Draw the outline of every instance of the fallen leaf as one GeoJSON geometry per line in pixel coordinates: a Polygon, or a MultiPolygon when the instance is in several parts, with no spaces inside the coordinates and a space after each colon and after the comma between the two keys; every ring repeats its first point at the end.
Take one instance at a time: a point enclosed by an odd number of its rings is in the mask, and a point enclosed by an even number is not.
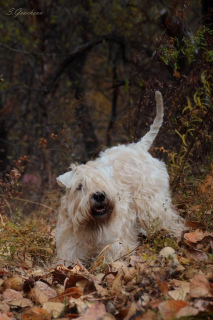
{"type": "Polygon", "coordinates": [[[185,300],[187,295],[189,292],[189,287],[187,288],[181,288],[174,290],[172,290],[168,292],[169,296],[173,298],[175,300],[185,300]]]}
{"type": "Polygon", "coordinates": [[[168,292],[168,283],[162,279],[157,279],[157,283],[159,291],[164,294],[167,294],[168,292]]]}
{"type": "Polygon", "coordinates": [[[9,312],[10,308],[8,304],[5,302],[0,302],[0,311],[5,312],[9,312]]]}
{"type": "Polygon", "coordinates": [[[134,267],[141,261],[141,257],[139,256],[131,256],[130,259],[130,264],[133,268],[134,267]]]}
{"type": "Polygon", "coordinates": [[[29,307],[33,307],[33,305],[32,301],[26,298],[22,298],[20,299],[16,299],[10,302],[7,303],[10,305],[15,306],[23,308],[29,307]]]}
{"type": "Polygon", "coordinates": [[[153,311],[152,310],[148,310],[146,313],[141,316],[140,315],[137,319],[137,315],[134,319],[135,320],[157,320],[158,318],[157,314],[153,311]]]}
{"type": "Polygon", "coordinates": [[[194,231],[196,232],[186,233],[184,235],[184,239],[188,241],[193,243],[197,243],[197,242],[202,240],[207,234],[205,231],[205,233],[201,230],[197,229],[199,230],[194,231]]]}
{"type": "Polygon", "coordinates": [[[191,282],[189,295],[194,298],[207,297],[212,297],[210,284],[204,275],[198,274],[199,275],[195,275],[191,282]]]}
{"type": "Polygon", "coordinates": [[[172,319],[181,308],[188,306],[188,303],[184,301],[180,300],[169,300],[171,301],[166,301],[159,304],[158,307],[159,310],[161,314],[163,319],[165,320],[169,319],[168,320],[172,319]]]}
{"type": "Polygon", "coordinates": [[[185,265],[190,265],[191,262],[190,259],[182,257],[180,259],[180,263],[184,264],[185,265]]]}
{"type": "Polygon", "coordinates": [[[210,303],[211,304],[213,305],[213,302],[211,302],[206,300],[198,299],[200,300],[196,300],[194,303],[194,307],[196,307],[199,311],[203,312],[206,311],[206,310],[210,303]]]}
{"type": "Polygon", "coordinates": [[[121,261],[117,261],[111,264],[112,270],[113,271],[117,272],[123,270],[124,276],[125,277],[123,277],[125,281],[130,281],[131,279],[131,275],[126,263],[121,261]]]}
{"type": "Polygon", "coordinates": [[[76,288],[77,286],[81,292],[84,292],[84,290],[88,283],[88,280],[80,280],[82,281],[78,281],[76,284],[76,288]]]}
{"type": "MultiPolygon", "coordinates": [[[[78,274],[71,274],[68,281],[67,280],[67,285],[69,285],[69,287],[75,287],[77,282],[84,280],[88,280],[83,276],[78,274]]],[[[67,286],[66,289],[68,288],[67,286]]]]}
{"type": "Polygon", "coordinates": [[[64,310],[65,306],[65,304],[58,302],[45,302],[43,305],[43,309],[45,309],[54,319],[59,317],[63,310],[64,310]]]}
{"type": "Polygon", "coordinates": [[[120,290],[121,283],[121,279],[123,276],[123,271],[121,270],[116,276],[113,282],[112,286],[111,291],[115,293],[116,292],[120,290]]]}
{"type": "Polygon", "coordinates": [[[0,320],[11,320],[10,316],[9,318],[5,313],[0,313],[0,320]]]}
{"type": "Polygon", "coordinates": [[[25,312],[26,313],[21,314],[21,318],[24,320],[41,320],[50,320],[51,318],[48,312],[45,310],[41,308],[37,307],[33,307],[25,312]]]}
{"type": "Polygon", "coordinates": [[[138,309],[137,303],[136,302],[132,302],[130,306],[127,314],[123,320],[127,320],[129,319],[135,314],[138,309]]]}
{"type": "Polygon", "coordinates": [[[21,291],[23,287],[23,279],[19,276],[15,276],[8,278],[3,282],[2,286],[3,286],[7,289],[11,289],[19,291],[21,291]]]}
{"type": "Polygon", "coordinates": [[[191,259],[200,260],[198,261],[208,260],[208,257],[203,251],[192,248],[190,248],[188,249],[189,255],[189,256],[191,259]]]}
{"type": "Polygon", "coordinates": [[[92,303],[86,300],[84,300],[80,298],[76,299],[74,298],[70,298],[69,303],[70,306],[72,307],[76,307],[79,314],[83,313],[83,311],[87,308],[92,306],[92,303]]]}
{"type": "Polygon", "coordinates": [[[19,292],[12,289],[6,289],[3,293],[2,298],[3,296],[3,300],[8,302],[10,301],[14,301],[12,300],[23,298],[22,294],[19,292]]]}
{"type": "Polygon", "coordinates": [[[88,308],[84,314],[77,319],[79,320],[97,320],[101,319],[101,318],[106,312],[104,304],[100,303],[98,303],[93,305],[89,308],[88,308]]]}
{"type": "Polygon", "coordinates": [[[175,317],[176,315],[176,318],[186,317],[193,316],[197,315],[199,312],[199,310],[195,308],[190,306],[187,306],[182,308],[176,313],[175,317]]]}
{"type": "Polygon", "coordinates": [[[53,302],[64,302],[64,300],[69,300],[71,297],[76,298],[80,298],[78,297],[82,296],[82,291],[81,291],[76,287],[72,287],[67,289],[62,293],[58,295],[53,297],[54,298],[50,298],[50,301],[53,302]]]}
{"type": "Polygon", "coordinates": [[[151,301],[149,304],[150,307],[154,309],[156,309],[162,301],[160,299],[156,299],[156,300],[151,301]]]}
{"type": "Polygon", "coordinates": [[[54,290],[49,286],[45,283],[40,281],[37,281],[34,287],[35,297],[38,302],[42,304],[48,301],[49,299],[54,297],[58,295],[57,294],[55,290],[54,290]]]}
{"type": "Polygon", "coordinates": [[[175,300],[185,300],[186,297],[189,292],[190,288],[190,283],[185,281],[180,281],[175,279],[170,282],[174,284],[175,287],[178,287],[174,289],[176,290],[172,290],[167,293],[175,300]]]}

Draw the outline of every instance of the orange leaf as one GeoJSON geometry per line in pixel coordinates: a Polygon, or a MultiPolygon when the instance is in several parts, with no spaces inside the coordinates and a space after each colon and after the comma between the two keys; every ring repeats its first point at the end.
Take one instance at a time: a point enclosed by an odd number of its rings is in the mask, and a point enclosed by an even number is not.
{"type": "Polygon", "coordinates": [[[181,308],[188,306],[188,303],[184,301],[180,300],[172,300],[164,302],[163,302],[160,304],[159,304],[158,308],[161,314],[163,319],[166,320],[172,319],[181,308]]]}
{"type": "Polygon", "coordinates": [[[23,314],[21,316],[23,320],[42,320],[40,319],[45,320],[50,320],[50,316],[48,312],[45,310],[41,308],[37,307],[34,307],[28,310],[23,314]]]}
{"type": "Polygon", "coordinates": [[[40,145],[38,145],[42,148],[45,148],[47,145],[47,140],[45,138],[41,138],[40,141],[40,145]]]}
{"type": "Polygon", "coordinates": [[[65,298],[66,300],[67,298],[67,300],[72,297],[73,298],[77,299],[82,295],[82,291],[80,290],[76,287],[73,287],[66,289],[64,292],[57,296],[50,299],[48,300],[51,301],[56,301],[63,302],[65,298]]]}
{"type": "Polygon", "coordinates": [[[187,233],[184,234],[184,239],[193,243],[197,243],[197,242],[202,240],[207,234],[205,233],[201,230],[196,230],[195,232],[187,233]]]}
{"type": "Polygon", "coordinates": [[[159,279],[158,281],[157,279],[158,289],[159,289],[161,293],[166,294],[168,293],[168,283],[166,281],[159,279]]]}

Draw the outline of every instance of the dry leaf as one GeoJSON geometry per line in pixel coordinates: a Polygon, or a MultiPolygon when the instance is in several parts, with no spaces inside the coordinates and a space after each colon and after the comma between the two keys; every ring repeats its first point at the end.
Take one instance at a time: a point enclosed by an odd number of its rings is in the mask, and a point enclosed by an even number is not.
{"type": "Polygon", "coordinates": [[[10,310],[10,309],[9,305],[5,302],[0,302],[0,311],[5,312],[9,312],[10,310]]]}
{"type": "Polygon", "coordinates": [[[126,263],[121,261],[117,261],[111,264],[112,268],[112,271],[119,271],[119,273],[122,269],[123,270],[124,276],[125,277],[123,277],[125,281],[130,281],[131,279],[131,275],[126,263]]]}
{"type": "MultiPolygon", "coordinates": [[[[157,320],[158,318],[157,314],[153,311],[152,310],[148,310],[146,313],[141,316],[138,317],[138,320],[157,320]]],[[[137,316],[133,319],[137,320],[137,316]]]]}
{"type": "Polygon", "coordinates": [[[7,303],[10,305],[15,306],[23,308],[29,307],[33,307],[33,305],[32,301],[26,298],[22,298],[20,299],[16,299],[10,302],[7,303]]]}
{"type": "Polygon", "coordinates": [[[23,279],[19,276],[15,276],[8,278],[3,282],[2,286],[3,286],[7,289],[11,289],[19,291],[21,291],[23,287],[23,279]]]}
{"type": "Polygon", "coordinates": [[[175,317],[175,316],[180,309],[184,307],[188,306],[188,303],[184,301],[180,300],[171,300],[169,301],[163,302],[158,305],[158,308],[161,314],[163,319],[166,320],[168,319],[169,320],[175,317]]]}
{"type": "Polygon", "coordinates": [[[206,300],[198,299],[200,300],[195,299],[197,300],[194,302],[194,307],[198,309],[199,311],[204,312],[206,311],[208,306],[211,304],[213,305],[213,302],[211,302],[206,300]]]}
{"type": "Polygon", "coordinates": [[[38,302],[42,304],[48,301],[49,299],[54,297],[58,295],[57,294],[55,290],[54,290],[49,286],[45,283],[40,281],[37,281],[35,284],[34,290],[35,294],[35,297],[38,302]]]}
{"type": "Polygon", "coordinates": [[[184,235],[184,239],[188,241],[193,243],[197,243],[197,242],[202,240],[207,234],[205,231],[205,233],[201,230],[197,229],[199,230],[194,231],[196,232],[186,233],[184,235]]]}
{"type": "Polygon", "coordinates": [[[51,318],[47,311],[41,308],[37,307],[34,307],[28,310],[24,313],[21,316],[23,320],[50,320],[51,318]]]}
{"type": "Polygon", "coordinates": [[[76,284],[76,288],[77,286],[81,292],[84,292],[84,290],[87,285],[89,281],[86,279],[87,280],[82,280],[77,282],[76,284]]]}
{"type": "Polygon", "coordinates": [[[63,310],[64,310],[65,306],[63,303],[57,302],[45,302],[43,305],[43,309],[45,309],[54,319],[59,317],[63,310]]]}
{"type": "Polygon", "coordinates": [[[187,307],[184,307],[177,312],[176,314],[176,318],[186,317],[193,316],[197,315],[199,311],[197,311],[199,310],[190,306],[185,306],[187,307]]]}
{"type": "Polygon", "coordinates": [[[12,289],[6,289],[3,293],[2,298],[3,296],[3,300],[8,302],[10,301],[14,301],[12,300],[23,298],[22,294],[19,292],[12,289]]]}
{"type": "Polygon", "coordinates": [[[172,290],[168,292],[169,296],[173,298],[175,300],[185,300],[187,295],[189,292],[189,286],[185,288],[181,288],[174,290],[172,290]]]}
{"type": "Polygon", "coordinates": [[[189,256],[191,259],[200,260],[198,261],[208,260],[208,257],[203,251],[192,248],[190,248],[188,249],[189,255],[189,256]]]}
{"type": "Polygon", "coordinates": [[[157,300],[152,300],[149,304],[150,307],[154,309],[156,309],[162,301],[159,299],[155,299],[157,300]]]}
{"type": "Polygon", "coordinates": [[[61,294],[54,297],[49,300],[52,302],[64,302],[64,300],[69,300],[71,297],[76,298],[80,298],[78,297],[82,296],[82,291],[81,291],[76,287],[72,287],[67,289],[62,293],[61,294]]]}
{"type": "Polygon", "coordinates": [[[68,283],[69,287],[73,287],[76,286],[76,283],[83,280],[87,280],[84,276],[77,274],[71,274],[68,281],[67,280],[67,285],[68,283]]]}
{"type": "Polygon", "coordinates": [[[78,320],[100,320],[101,318],[106,312],[104,304],[100,303],[98,303],[91,306],[91,307],[87,309],[85,313],[80,318],[79,316],[78,320]]]}
{"type": "Polygon", "coordinates": [[[127,314],[123,320],[127,320],[135,314],[138,309],[137,303],[136,302],[132,302],[129,309],[127,314]]]}
{"type": "Polygon", "coordinates": [[[0,320],[11,320],[10,316],[9,318],[5,313],[0,313],[0,320]]]}
{"type": "Polygon", "coordinates": [[[157,283],[159,291],[164,294],[167,294],[168,292],[168,283],[162,279],[157,279],[157,283]]]}
{"type": "Polygon", "coordinates": [[[111,290],[112,292],[116,292],[120,290],[120,287],[122,283],[121,284],[121,279],[123,276],[123,271],[121,270],[116,276],[113,282],[111,290]]]}
{"type": "Polygon", "coordinates": [[[192,279],[190,287],[190,293],[189,291],[190,296],[194,298],[207,297],[212,297],[210,284],[204,275],[198,274],[192,279]]]}
{"type": "Polygon", "coordinates": [[[190,283],[185,281],[182,281],[174,279],[170,282],[176,287],[178,287],[174,289],[176,290],[172,290],[167,293],[175,300],[185,300],[186,296],[189,292],[190,288],[190,283]]]}
{"type": "Polygon", "coordinates": [[[69,305],[72,307],[76,307],[79,314],[80,314],[87,308],[92,306],[92,303],[86,300],[82,300],[81,298],[75,299],[76,298],[71,298],[69,301],[69,305]]]}
{"type": "Polygon", "coordinates": [[[139,256],[131,256],[130,259],[130,264],[133,268],[134,267],[140,262],[141,262],[141,257],[139,256]]]}

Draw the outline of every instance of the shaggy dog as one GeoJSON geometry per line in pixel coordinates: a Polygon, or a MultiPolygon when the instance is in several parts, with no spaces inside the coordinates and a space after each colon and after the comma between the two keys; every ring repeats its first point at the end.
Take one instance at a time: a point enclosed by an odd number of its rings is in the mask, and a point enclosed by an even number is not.
{"type": "Polygon", "coordinates": [[[138,236],[141,232],[146,235],[151,228],[166,229],[171,235],[178,237],[184,227],[184,222],[172,207],[169,189],[169,177],[164,163],[152,157],[148,152],[163,122],[163,102],[161,92],[155,91],[157,115],[149,131],[139,142],[110,148],[101,153],[95,161],[90,161],[84,165],[71,166],[72,170],[62,175],[57,178],[59,185],[66,188],[66,194],[62,200],[56,231],[57,257],[69,263],[74,262],[78,259],[86,262],[101,253],[110,258],[115,259],[134,249],[138,244],[138,236]]]}

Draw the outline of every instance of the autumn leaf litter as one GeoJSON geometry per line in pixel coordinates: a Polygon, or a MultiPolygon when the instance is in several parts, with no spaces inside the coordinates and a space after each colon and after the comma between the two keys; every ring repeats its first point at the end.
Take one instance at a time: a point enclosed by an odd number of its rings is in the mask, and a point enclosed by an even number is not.
{"type": "Polygon", "coordinates": [[[75,319],[88,320],[103,319],[107,320],[112,319],[138,320],[177,319],[184,317],[191,319],[211,319],[213,312],[213,266],[212,249],[213,233],[191,228],[184,234],[179,242],[172,239],[164,231],[146,238],[141,238],[141,246],[134,251],[116,261],[110,260],[106,257],[100,257],[90,265],[86,266],[79,261],[68,268],[61,265],[50,267],[50,258],[54,252],[54,231],[48,228],[44,221],[39,223],[39,237],[31,238],[33,227],[25,225],[25,229],[16,229],[5,217],[1,227],[1,239],[2,245],[0,251],[1,258],[0,279],[0,320],[15,319],[30,320],[45,319],[75,319]],[[32,248],[38,248],[39,260],[32,248]],[[23,235],[26,240],[23,244],[23,235]]]}

